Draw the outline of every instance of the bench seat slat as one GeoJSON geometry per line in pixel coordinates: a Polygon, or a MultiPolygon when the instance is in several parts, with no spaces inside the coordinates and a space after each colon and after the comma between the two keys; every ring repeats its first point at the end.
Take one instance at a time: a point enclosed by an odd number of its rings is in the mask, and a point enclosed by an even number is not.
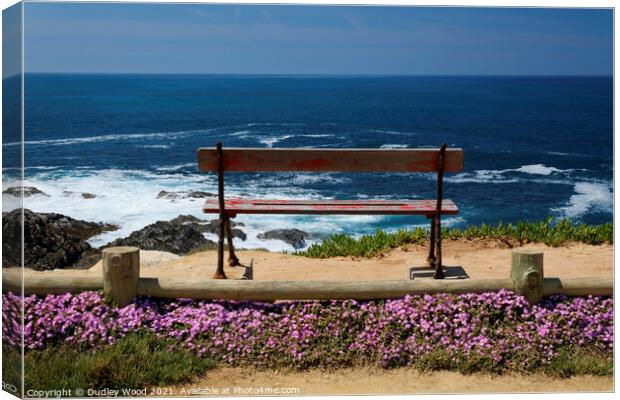
{"type": "MultiPolygon", "coordinates": [[[[351,215],[355,214],[372,215],[432,215],[436,213],[436,200],[430,200],[277,200],[255,199],[240,199],[233,198],[225,200],[225,208],[228,214],[336,214],[351,215]]],[[[441,214],[458,214],[459,210],[453,200],[443,199],[441,214]]],[[[208,199],[203,208],[204,213],[219,213],[219,204],[217,199],[208,199]]]]}
{"type": "MultiPolygon", "coordinates": [[[[289,172],[293,171],[306,172],[350,172],[354,173],[371,172],[436,172],[440,149],[432,148],[400,149],[360,149],[352,148],[340,149],[336,148],[328,149],[290,148],[223,148],[222,159],[224,172],[289,172]]],[[[197,154],[199,169],[203,171],[217,172],[217,153],[215,148],[200,148],[197,154]]],[[[463,168],[463,151],[459,148],[450,148],[445,151],[444,172],[460,172],[463,168]]]]}

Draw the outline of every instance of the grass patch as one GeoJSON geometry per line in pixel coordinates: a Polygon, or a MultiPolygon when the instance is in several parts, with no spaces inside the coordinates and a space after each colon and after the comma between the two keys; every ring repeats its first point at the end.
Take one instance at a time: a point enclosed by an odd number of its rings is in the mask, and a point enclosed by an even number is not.
{"type": "MultiPolygon", "coordinates": [[[[170,341],[158,338],[151,334],[136,333],[119,340],[116,344],[99,349],[89,350],[77,348],[67,345],[55,346],[40,350],[27,351],[25,357],[25,390],[89,389],[133,389],[186,382],[217,365],[214,361],[196,356],[190,352],[170,347],[170,341]]],[[[19,365],[19,350],[9,346],[3,346],[4,359],[19,365]]]]}
{"type": "Polygon", "coordinates": [[[453,371],[465,374],[480,373],[501,374],[516,371],[527,374],[540,373],[556,378],[567,378],[578,375],[613,376],[613,356],[594,349],[584,349],[572,347],[564,347],[559,350],[559,354],[547,364],[528,369],[521,369],[498,364],[488,357],[480,357],[475,354],[459,356],[455,361],[446,351],[438,350],[422,355],[412,363],[412,367],[422,373],[436,371],[453,371]]]}
{"type": "MultiPolygon", "coordinates": [[[[25,390],[52,390],[69,389],[73,392],[75,388],[90,389],[138,389],[186,382],[216,366],[214,361],[199,358],[187,352],[168,349],[161,340],[151,335],[132,335],[111,346],[99,350],[82,351],[65,347],[58,347],[26,352],[25,390]]],[[[567,378],[578,375],[613,376],[613,356],[596,350],[565,347],[561,349],[558,355],[548,364],[520,372],[528,374],[542,373],[555,378],[567,378]]],[[[464,374],[480,373],[501,374],[511,370],[495,363],[487,357],[478,357],[474,354],[453,360],[446,352],[440,350],[420,356],[410,365],[421,373],[437,371],[452,371],[464,374]]],[[[3,352],[4,381],[12,383],[20,390],[18,368],[6,369],[10,364],[19,365],[19,349],[4,345],[3,352]]],[[[292,371],[297,371],[294,365],[288,364],[277,368],[292,371]]],[[[335,371],[334,367],[325,368],[319,364],[313,368],[335,371]]],[[[400,368],[395,365],[387,368],[400,368]]],[[[342,367],[351,367],[347,364],[342,367]]]]}
{"type": "MultiPolygon", "coordinates": [[[[521,221],[515,224],[505,224],[501,222],[494,226],[486,224],[460,229],[454,229],[446,228],[442,229],[442,238],[447,239],[470,239],[474,238],[503,239],[511,238],[517,240],[522,244],[533,242],[542,243],[555,247],[559,246],[567,242],[579,242],[592,245],[607,243],[613,243],[613,223],[597,225],[576,224],[569,220],[564,219],[554,223],[551,217],[543,221],[537,222],[521,221]]],[[[344,234],[337,234],[333,235],[319,244],[314,244],[304,251],[296,252],[291,254],[315,258],[325,258],[341,256],[372,257],[387,250],[407,244],[425,244],[429,230],[419,227],[413,230],[400,230],[394,233],[387,233],[378,229],[375,234],[362,236],[356,239],[344,234]]]]}
{"type": "Polygon", "coordinates": [[[2,344],[2,374],[3,390],[7,391],[15,396],[22,397],[20,393],[21,389],[21,355],[20,348],[4,342],[2,344]]]}
{"type": "Polygon", "coordinates": [[[611,354],[604,354],[598,351],[594,351],[577,348],[562,348],[559,353],[551,362],[542,369],[548,375],[559,378],[566,378],[575,375],[596,375],[609,376],[613,375],[613,358],[611,354]]]}

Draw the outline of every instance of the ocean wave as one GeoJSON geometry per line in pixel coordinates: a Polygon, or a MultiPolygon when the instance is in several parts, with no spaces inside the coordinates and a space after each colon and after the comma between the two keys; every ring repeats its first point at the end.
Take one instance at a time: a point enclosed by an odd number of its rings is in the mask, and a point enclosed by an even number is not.
{"type": "Polygon", "coordinates": [[[248,127],[259,126],[303,126],[306,124],[300,123],[267,123],[257,122],[253,122],[245,125],[243,125],[248,127]]]}
{"type": "MultiPolygon", "coordinates": [[[[55,170],[63,167],[59,166],[27,166],[23,169],[28,170],[55,170]]],[[[17,171],[21,170],[21,167],[3,167],[2,170],[5,171],[17,171]]]]}
{"type": "Polygon", "coordinates": [[[557,168],[553,167],[548,167],[543,164],[534,164],[532,165],[525,165],[513,170],[505,170],[505,172],[512,171],[535,175],[550,175],[554,173],[568,172],[573,170],[561,170],[557,168]]]}
{"type": "Polygon", "coordinates": [[[587,182],[577,182],[574,187],[575,194],[571,196],[566,206],[558,208],[552,208],[551,211],[559,214],[564,218],[577,219],[589,212],[594,211],[606,212],[610,213],[613,212],[613,193],[610,185],[606,184],[587,182]]]}
{"type": "Polygon", "coordinates": [[[171,148],[171,145],[139,145],[135,147],[149,149],[166,149],[171,148]]]}
{"type": "Polygon", "coordinates": [[[256,185],[256,187],[266,186],[267,187],[289,187],[293,190],[295,186],[302,186],[310,184],[322,183],[337,184],[345,184],[350,182],[350,178],[339,174],[323,173],[319,174],[307,173],[279,173],[266,176],[261,176],[256,179],[249,179],[245,180],[245,184],[250,185],[256,185]]]}
{"type": "Polygon", "coordinates": [[[405,135],[409,136],[412,135],[416,135],[416,133],[412,132],[405,132],[390,130],[371,129],[371,130],[366,131],[372,133],[376,133],[392,135],[405,135]]]}
{"type": "Polygon", "coordinates": [[[556,151],[547,151],[549,152],[545,152],[545,154],[558,156],[571,157],[592,157],[591,155],[579,153],[560,152],[556,151]]]}
{"type": "MultiPolygon", "coordinates": [[[[444,181],[455,183],[488,183],[499,184],[514,183],[526,181],[540,181],[528,176],[558,176],[569,177],[575,171],[586,171],[583,169],[560,169],[542,164],[528,164],[518,168],[499,170],[477,170],[473,172],[466,172],[451,176],[444,177],[444,181]]],[[[573,180],[552,179],[543,181],[546,183],[573,184],[573,180]]]]}
{"type": "Polygon", "coordinates": [[[259,142],[265,145],[269,148],[272,148],[274,144],[278,143],[281,141],[294,137],[293,135],[285,135],[281,136],[272,136],[260,138],[258,138],[258,142],[259,142]]]}
{"type": "Polygon", "coordinates": [[[405,144],[384,144],[380,146],[380,148],[391,149],[406,148],[409,146],[405,144]]]}
{"type": "MultiPolygon", "coordinates": [[[[83,137],[66,138],[29,141],[23,141],[24,145],[48,145],[55,146],[80,144],[111,141],[124,140],[147,139],[165,139],[181,137],[198,133],[205,133],[214,131],[214,129],[207,129],[203,130],[194,130],[186,131],[166,132],[146,133],[124,134],[113,134],[83,137]]],[[[7,147],[20,145],[20,142],[9,142],[2,145],[7,147]]]]}
{"type": "Polygon", "coordinates": [[[336,135],[332,134],[300,134],[302,135],[296,135],[299,137],[320,138],[333,137],[336,135]]]}
{"type": "Polygon", "coordinates": [[[195,167],[198,165],[195,163],[182,163],[184,164],[180,164],[169,166],[159,167],[155,169],[158,171],[178,171],[187,168],[195,167]]]}
{"type": "Polygon", "coordinates": [[[244,138],[248,137],[248,135],[252,132],[248,130],[240,130],[242,131],[237,131],[227,134],[228,136],[244,138]]]}

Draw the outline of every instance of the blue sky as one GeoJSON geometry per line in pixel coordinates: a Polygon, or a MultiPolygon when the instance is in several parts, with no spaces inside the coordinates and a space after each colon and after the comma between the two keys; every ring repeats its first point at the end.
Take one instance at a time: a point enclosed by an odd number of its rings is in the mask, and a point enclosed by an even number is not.
{"type": "Polygon", "coordinates": [[[301,74],[346,74],[533,75],[612,75],[612,10],[606,9],[455,8],[296,6],[187,4],[39,3],[25,3],[25,67],[27,72],[162,73],[301,74]]]}

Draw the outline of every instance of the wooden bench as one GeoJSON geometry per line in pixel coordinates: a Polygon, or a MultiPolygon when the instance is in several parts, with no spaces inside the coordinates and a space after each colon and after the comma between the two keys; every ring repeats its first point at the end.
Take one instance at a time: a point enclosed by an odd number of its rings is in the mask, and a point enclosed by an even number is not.
{"type": "Polygon", "coordinates": [[[199,170],[218,173],[218,197],[206,201],[203,209],[204,213],[218,213],[220,222],[219,231],[218,263],[214,279],[226,279],[223,266],[224,248],[224,236],[227,236],[230,266],[240,265],[234,251],[230,220],[239,214],[280,214],[411,215],[424,215],[431,220],[430,241],[428,261],[435,268],[434,279],[443,279],[441,240],[441,214],[457,214],[459,210],[454,202],[443,198],[443,172],[461,172],[463,167],[463,149],[447,149],[445,144],[438,149],[423,148],[417,149],[299,149],[277,148],[228,148],[224,150],[219,142],[215,148],[199,148],[198,153],[199,170]],[[433,172],[437,174],[437,199],[421,200],[276,200],[254,199],[224,199],[224,172],[292,172],[347,172],[351,173],[374,172],[433,172]]]}

